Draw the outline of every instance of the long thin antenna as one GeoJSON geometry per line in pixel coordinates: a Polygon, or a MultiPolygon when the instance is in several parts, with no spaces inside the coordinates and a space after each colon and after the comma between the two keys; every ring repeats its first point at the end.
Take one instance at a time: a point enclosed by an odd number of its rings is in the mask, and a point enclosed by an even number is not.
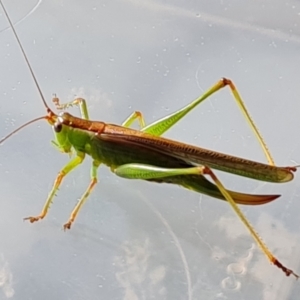
{"type": "Polygon", "coordinates": [[[34,81],[41,98],[47,110],[48,115],[36,118],[22,125],[16,129],[0,140],[0,144],[1,144],[10,137],[25,127],[35,122],[40,120],[45,119],[49,121],[50,119],[54,114],[50,108],[49,108],[42,92],[35,75],[25,52],[24,48],[23,48],[17,33],[11,20],[1,0],[0,1],[0,3],[6,17],[9,23],[15,37],[20,48],[27,65],[34,81]]]}
{"type": "Polygon", "coordinates": [[[51,111],[47,104],[47,103],[39,85],[36,77],[30,64],[26,54],[24,48],[23,48],[17,33],[11,20],[1,0],[0,1],[0,3],[3,10],[10,25],[14,35],[20,48],[23,55],[25,59],[27,65],[29,69],[31,74],[39,93],[44,104],[47,109],[47,113],[51,111]]]}
{"type": "Polygon", "coordinates": [[[43,117],[39,117],[29,121],[16,129],[0,140],[0,144],[1,144],[10,137],[19,131],[23,128],[30,124],[31,124],[39,120],[46,119],[47,119],[47,116],[41,116],[43,117]]]}

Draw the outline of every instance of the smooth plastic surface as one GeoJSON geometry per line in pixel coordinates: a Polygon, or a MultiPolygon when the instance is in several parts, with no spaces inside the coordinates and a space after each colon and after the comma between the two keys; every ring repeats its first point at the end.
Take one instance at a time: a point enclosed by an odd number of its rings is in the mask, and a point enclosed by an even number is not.
{"type": "MultiPolygon", "coordinates": [[[[65,180],[46,218],[35,224],[23,222],[22,218],[39,213],[57,173],[69,158],[51,146],[52,132],[46,123],[40,122],[25,129],[0,146],[0,299],[110,299],[281,299],[299,299],[300,285],[294,278],[286,278],[280,270],[269,264],[237,217],[226,203],[173,186],[121,179],[111,174],[105,166],[99,169],[99,183],[70,231],[64,232],[62,228],[79,197],[88,185],[91,162],[89,158],[65,180]]],[[[191,101],[224,75],[234,81],[279,166],[300,164],[300,1],[79,1],[21,1],[11,0],[4,3],[13,21],[42,89],[50,104],[53,92],[65,102],[79,95],[87,99],[92,119],[121,124],[133,110],[143,111],[147,122],[151,122],[191,101]]],[[[300,200],[300,174],[296,173],[295,180],[286,184],[270,184],[238,177],[219,172],[220,177],[228,188],[251,193],[281,193],[282,197],[271,204],[259,207],[242,207],[265,242],[281,261],[296,272],[300,273],[300,200]]],[[[228,91],[224,90],[203,104],[167,133],[167,137],[259,161],[267,161],[228,91]]],[[[5,135],[26,121],[46,113],[6,19],[0,10],[0,137],[5,135]]]]}

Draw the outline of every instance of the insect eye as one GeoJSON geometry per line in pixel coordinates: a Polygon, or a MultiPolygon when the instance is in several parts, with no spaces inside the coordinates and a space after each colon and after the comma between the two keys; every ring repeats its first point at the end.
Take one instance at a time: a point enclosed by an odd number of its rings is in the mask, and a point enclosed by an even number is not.
{"type": "Polygon", "coordinates": [[[53,127],[55,132],[57,133],[61,132],[62,128],[62,123],[58,122],[54,124],[53,127]]]}

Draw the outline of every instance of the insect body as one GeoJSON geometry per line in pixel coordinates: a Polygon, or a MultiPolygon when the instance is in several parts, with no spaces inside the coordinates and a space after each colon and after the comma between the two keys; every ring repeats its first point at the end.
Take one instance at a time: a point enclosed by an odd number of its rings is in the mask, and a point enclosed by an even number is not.
{"type": "Polygon", "coordinates": [[[67,153],[75,152],[75,156],[60,171],[57,176],[40,215],[24,218],[33,223],[45,217],[56,193],[64,177],[81,163],[87,154],[92,157],[91,181],[85,192],[72,212],[69,219],[63,229],[70,229],[80,209],[97,183],[97,170],[101,164],[107,165],[116,175],[130,179],[141,179],[161,183],[177,184],[194,191],[227,201],[232,207],[270,261],[282,270],[288,276],[292,274],[298,279],[297,274],[280,263],[264,244],[239,208],[237,204],[255,205],[264,204],[276,199],[280,195],[253,195],[227,190],[219,180],[212,169],[216,169],[242,176],[270,182],[284,182],[292,180],[297,167],[279,167],[275,166],[272,158],[262,138],[247,111],[240,96],[233,83],[228,79],[224,78],[211,87],[208,91],[188,105],[168,116],[151,124],[146,126],[141,113],[135,112],[120,126],[97,121],[90,121],[85,100],[79,98],[67,104],[60,104],[58,99],[54,97],[55,106],[60,110],[65,109],[73,105],[78,105],[81,112],[81,118],[75,117],[65,112],[57,114],[52,111],[47,104],[12,23],[1,1],[0,2],[21,49],[46,109],[46,115],[28,122],[1,140],[1,144],[12,135],[24,127],[38,120],[45,119],[52,126],[56,139],[54,143],[60,151],[67,153]],[[237,103],[240,107],[263,149],[270,164],[260,163],[208,150],[161,137],[166,131],[207,98],[225,86],[229,86],[237,103]],[[137,119],[140,123],[141,130],[130,129],[129,126],[137,119]],[[205,176],[209,177],[213,182],[207,180],[205,176]]]}

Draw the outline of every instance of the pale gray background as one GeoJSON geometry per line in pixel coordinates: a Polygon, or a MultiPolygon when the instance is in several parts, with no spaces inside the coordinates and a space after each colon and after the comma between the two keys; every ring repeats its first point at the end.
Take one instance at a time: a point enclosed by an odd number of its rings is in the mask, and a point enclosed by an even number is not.
{"type": "MultiPolygon", "coordinates": [[[[227,203],[172,186],[125,180],[115,177],[106,167],[99,170],[99,184],[83,209],[71,231],[65,233],[61,228],[89,181],[90,159],[67,177],[46,219],[33,225],[22,221],[23,217],[39,213],[57,173],[69,158],[51,147],[52,131],[44,121],[25,129],[0,147],[0,185],[1,189],[0,212],[0,299],[120,299],[298,299],[300,288],[294,278],[286,278],[280,270],[270,265],[227,203]]],[[[4,0],[48,103],[55,92],[61,99],[70,100],[74,95],[87,97],[91,118],[119,124],[135,109],[143,111],[149,123],[187,104],[223,76],[231,77],[239,89],[252,116],[264,137],[278,165],[300,164],[300,1],[285,1],[157,1],[138,0],[116,1],[66,1],[4,0]]],[[[250,193],[279,193],[284,195],[274,203],[260,207],[243,207],[244,211],[272,251],[289,267],[300,273],[300,222],[299,173],[292,183],[275,185],[219,173],[227,187],[250,193]]],[[[266,161],[258,144],[238,110],[228,90],[224,90],[199,107],[166,135],[171,138],[259,161],[266,161]]],[[[0,137],[30,119],[46,113],[8,24],[1,10],[0,23],[0,137]]]]}

